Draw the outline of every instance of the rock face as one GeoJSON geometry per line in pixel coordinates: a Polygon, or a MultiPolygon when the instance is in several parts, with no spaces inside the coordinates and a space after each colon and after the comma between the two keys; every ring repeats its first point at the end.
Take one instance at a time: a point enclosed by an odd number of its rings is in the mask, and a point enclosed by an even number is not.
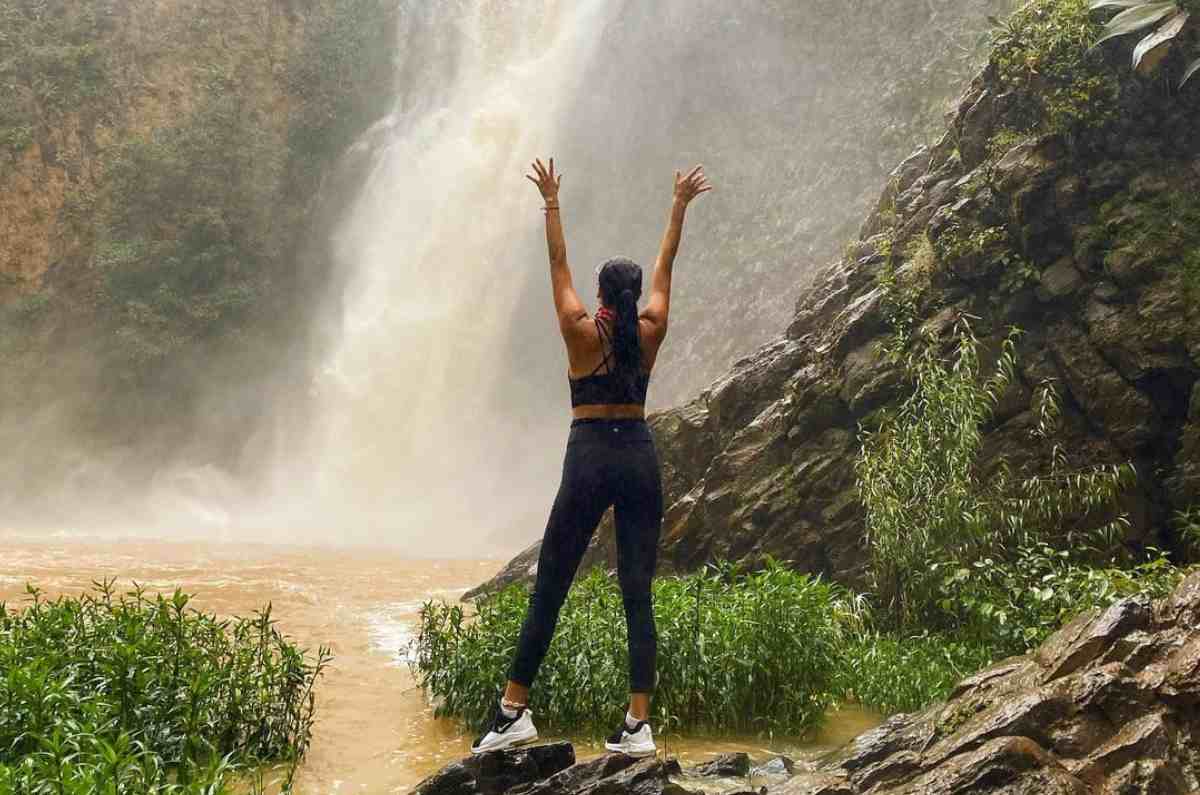
{"type": "Polygon", "coordinates": [[[783,795],[1087,795],[1095,792],[1128,795],[1183,795],[1200,789],[1200,571],[1186,578],[1169,597],[1155,604],[1135,597],[1079,616],[1029,655],[1005,660],[960,682],[948,700],[915,715],[898,715],[821,761],[792,765],[789,759],[753,769],[758,775],[747,781],[751,761],[743,755],[729,755],[684,772],[672,763],[608,756],[562,770],[565,752],[544,751],[558,772],[532,784],[526,772],[542,769],[526,760],[540,749],[490,755],[450,766],[416,790],[422,795],[453,795],[470,792],[500,793],[504,785],[522,793],[715,792],[752,792],[765,783],[768,793],[783,795]],[[704,785],[703,778],[722,782],[718,789],[704,785]]]}
{"type": "Polygon", "coordinates": [[[1060,630],[1032,654],[1002,662],[961,682],[948,700],[914,716],[900,715],[857,738],[812,776],[798,776],[779,790],[794,795],[857,795],[861,793],[1038,793],[1113,793],[1171,795],[1200,790],[1200,708],[1200,573],[1194,573],[1168,598],[1156,604],[1130,598],[1102,612],[1085,613],[1060,630]]]}
{"type": "MultiPolygon", "coordinates": [[[[944,336],[964,314],[988,349],[996,349],[1011,325],[1021,327],[1017,381],[985,436],[985,460],[1002,453],[1016,466],[1036,469],[1050,458],[1050,444],[1032,439],[1034,389],[1051,378],[1062,396],[1063,418],[1056,440],[1079,465],[1133,462],[1141,479],[1124,503],[1133,527],[1126,541],[1183,551],[1171,528],[1173,515],[1200,500],[1200,330],[1195,269],[1188,271],[1200,242],[1186,227],[1200,197],[1200,136],[1187,133],[1200,113],[1200,93],[1163,96],[1114,63],[1119,86],[1114,122],[1101,133],[1029,136],[986,160],[981,154],[1005,142],[1004,113],[1021,99],[998,78],[994,62],[975,79],[961,99],[950,129],[936,146],[920,149],[897,167],[855,244],[804,291],[785,336],[763,346],[688,403],[651,416],[662,465],[667,506],[659,557],[665,570],[688,570],[716,558],[781,558],[799,568],[853,583],[861,570],[862,513],[853,486],[858,424],[905,393],[904,376],[878,353],[891,331],[880,274],[891,260],[899,280],[921,287],[915,324],[926,337],[944,336]]],[[[536,567],[536,543],[489,583],[467,596],[530,577],[536,567]]],[[[603,523],[584,564],[616,567],[611,522],[603,523]]]]}

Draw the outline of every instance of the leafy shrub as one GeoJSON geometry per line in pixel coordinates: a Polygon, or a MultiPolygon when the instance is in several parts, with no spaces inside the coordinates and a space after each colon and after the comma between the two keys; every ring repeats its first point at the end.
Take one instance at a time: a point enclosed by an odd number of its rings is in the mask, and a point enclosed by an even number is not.
{"type": "MultiPolygon", "coordinates": [[[[771,562],[760,572],[737,574],[725,566],[682,577],[659,577],[654,584],[654,607],[658,631],[658,679],[655,706],[669,724],[692,729],[800,732],[817,725],[836,698],[842,618],[850,607],[843,590],[771,562]]],[[[540,719],[558,730],[586,729],[605,732],[620,715],[628,698],[626,630],[619,590],[614,580],[602,572],[592,572],[574,585],[560,615],[557,632],[529,697],[540,719]]],[[[514,586],[479,601],[473,616],[462,606],[429,601],[422,610],[413,666],[423,688],[435,699],[438,715],[454,715],[478,724],[491,717],[529,600],[523,588],[514,586]]]]}
{"type": "Polygon", "coordinates": [[[939,699],[945,698],[958,682],[986,666],[996,658],[996,651],[989,644],[926,631],[908,635],[867,630],[850,635],[840,655],[839,690],[841,696],[886,714],[916,711],[939,699]]]}
{"type": "Polygon", "coordinates": [[[216,792],[232,776],[267,762],[284,761],[294,766],[309,747],[315,707],[313,688],[330,657],[323,647],[314,660],[278,633],[268,607],[253,618],[225,620],[188,608],[189,597],[177,590],[172,597],[148,596],[141,588],[117,595],[110,580],[80,597],[46,601],[31,587],[31,605],[13,612],[0,605],[0,792],[216,792]]]}
{"type": "Polygon", "coordinates": [[[1045,132],[1072,135],[1085,128],[1101,126],[1115,117],[1115,101],[1119,93],[1119,83],[1115,72],[1108,67],[1101,53],[1091,47],[1100,34],[1100,26],[1091,15],[1087,0],[1031,0],[999,24],[994,35],[993,61],[1001,84],[1018,91],[1018,104],[1008,110],[1004,121],[1018,133],[1045,132]]]}
{"type": "MultiPolygon", "coordinates": [[[[991,472],[981,472],[982,426],[991,418],[998,400],[1011,383],[1015,366],[1015,335],[1005,339],[995,370],[985,378],[981,374],[977,339],[960,323],[955,360],[947,365],[930,346],[911,354],[908,362],[917,389],[873,431],[861,430],[862,449],[856,465],[859,492],[865,507],[865,522],[870,555],[869,574],[874,594],[898,627],[947,624],[940,596],[946,568],[967,566],[1058,534],[1066,519],[1109,511],[1134,476],[1130,466],[1068,470],[1062,449],[1055,445],[1049,474],[1015,477],[1004,459],[995,463],[991,472]]],[[[1043,417],[1034,435],[1044,440],[1052,428],[1058,403],[1047,385],[1038,400],[1043,417]]],[[[1124,517],[1119,516],[1098,531],[1110,537],[1120,532],[1124,517]]]]}
{"type": "Polygon", "coordinates": [[[988,646],[997,657],[1018,654],[1039,644],[1076,614],[1092,608],[1103,608],[1122,598],[1139,594],[1155,598],[1165,597],[1178,583],[1185,573],[1163,554],[1156,553],[1148,560],[1128,568],[1111,565],[1094,566],[1080,561],[1077,554],[1042,543],[1021,546],[1004,557],[973,560],[970,565],[942,571],[941,607],[946,614],[959,616],[963,630],[959,635],[988,646]]]}

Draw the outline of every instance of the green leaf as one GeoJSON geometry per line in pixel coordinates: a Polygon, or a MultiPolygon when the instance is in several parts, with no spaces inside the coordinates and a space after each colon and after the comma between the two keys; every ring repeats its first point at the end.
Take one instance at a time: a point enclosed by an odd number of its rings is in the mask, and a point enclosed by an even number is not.
{"type": "Polygon", "coordinates": [[[1198,58],[1191,63],[1185,71],[1184,75],[1180,82],[1179,87],[1182,88],[1188,81],[1188,80],[1200,70],[1200,58],[1198,58]]]}
{"type": "Polygon", "coordinates": [[[1164,2],[1155,2],[1129,9],[1117,15],[1104,27],[1104,33],[1094,46],[1098,45],[1112,38],[1138,31],[1157,22],[1179,10],[1177,4],[1172,0],[1164,2]]]}
{"type": "Polygon", "coordinates": [[[1181,11],[1177,13],[1167,21],[1155,32],[1145,37],[1135,48],[1133,54],[1133,70],[1140,70],[1144,64],[1145,68],[1143,74],[1153,70],[1165,55],[1171,41],[1183,28],[1189,18],[1189,14],[1181,11]]]}

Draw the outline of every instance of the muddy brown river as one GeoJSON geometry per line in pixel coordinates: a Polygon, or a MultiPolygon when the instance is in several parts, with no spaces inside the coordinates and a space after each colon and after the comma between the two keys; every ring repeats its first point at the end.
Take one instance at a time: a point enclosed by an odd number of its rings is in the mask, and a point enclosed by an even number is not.
{"type": "MultiPolygon", "coordinates": [[[[412,639],[418,608],[427,598],[457,599],[464,591],[498,571],[503,560],[412,560],[392,551],[133,541],[39,540],[0,537],[0,600],[19,607],[27,581],[49,594],[77,594],[102,577],[116,577],[119,585],[131,585],[134,580],[151,590],[171,591],[178,587],[194,595],[194,607],[225,615],[248,614],[271,601],[280,630],[308,648],[329,644],[336,658],[318,688],[318,716],[312,747],[298,778],[298,793],[403,793],[436,769],[467,754],[475,732],[452,720],[437,719],[409,672],[402,649],[412,639]]],[[[831,715],[820,735],[804,740],[664,737],[658,743],[686,761],[699,761],[721,751],[744,750],[758,757],[780,752],[803,757],[841,743],[878,722],[876,715],[845,707],[831,715]]],[[[599,746],[576,742],[581,759],[603,751],[599,746]]]]}

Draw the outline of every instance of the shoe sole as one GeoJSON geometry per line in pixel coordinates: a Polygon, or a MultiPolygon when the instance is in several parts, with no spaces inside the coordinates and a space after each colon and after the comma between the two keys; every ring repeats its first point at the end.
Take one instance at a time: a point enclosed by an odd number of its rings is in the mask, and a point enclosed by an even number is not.
{"type": "Polygon", "coordinates": [[[493,751],[504,750],[529,744],[537,740],[539,734],[535,731],[530,735],[517,738],[510,742],[485,749],[478,749],[472,748],[471,753],[477,755],[487,753],[493,751]]]}
{"type": "Polygon", "coordinates": [[[605,744],[606,749],[612,752],[621,753],[632,757],[639,758],[653,756],[657,750],[656,746],[625,747],[608,743],[605,744]]]}

